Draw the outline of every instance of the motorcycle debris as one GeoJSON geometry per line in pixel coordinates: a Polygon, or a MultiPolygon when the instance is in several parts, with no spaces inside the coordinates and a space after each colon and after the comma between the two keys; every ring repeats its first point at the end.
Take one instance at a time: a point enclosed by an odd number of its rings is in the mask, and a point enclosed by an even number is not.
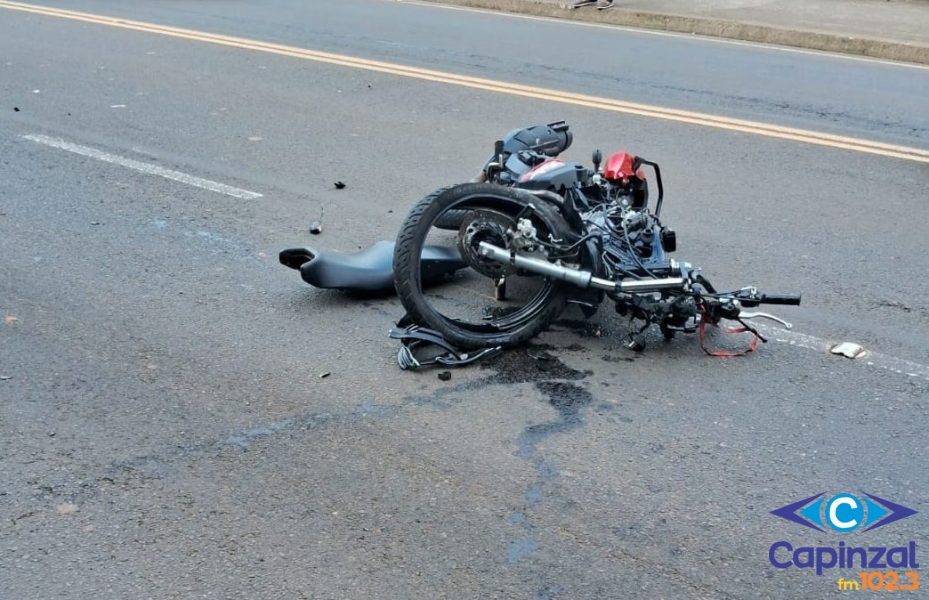
{"type": "Polygon", "coordinates": [[[450,371],[444,371],[437,374],[437,378],[442,381],[448,381],[450,380],[452,375],[450,371]]]}
{"type": "Polygon", "coordinates": [[[309,233],[316,235],[321,233],[323,228],[322,227],[322,223],[319,221],[313,221],[309,227],[309,233]]]}
{"type": "Polygon", "coordinates": [[[645,350],[645,344],[636,337],[632,336],[627,339],[624,345],[627,349],[635,352],[640,353],[645,350]]]}
{"type": "Polygon", "coordinates": [[[346,188],[346,184],[344,182],[340,181],[336,181],[334,184],[335,188],[340,190],[346,188]]]}
{"type": "Polygon", "coordinates": [[[849,342],[845,342],[834,345],[830,350],[831,353],[837,355],[841,355],[851,359],[856,359],[865,355],[866,351],[863,347],[857,344],[849,342]]]}
{"type": "Polygon", "coordinates": [[[319,378],[326,378],[330,376],[331,374],[331,372],[327,372],[329,371],[325,372],[324,372],[319,375],[319,378]]]}

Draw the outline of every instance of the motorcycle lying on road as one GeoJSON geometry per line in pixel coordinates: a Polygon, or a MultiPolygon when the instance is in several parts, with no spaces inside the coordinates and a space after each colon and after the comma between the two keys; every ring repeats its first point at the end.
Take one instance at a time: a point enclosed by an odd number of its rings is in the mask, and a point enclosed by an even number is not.
{"type": "MultiPolygon", "coordinates": [[[[676,233],[660,221],[664,192],[659,164],[625,152],[614,153],[604,163],[600,151],[593,152],[593,169],[557,158],[570,146],[573,136],[565,122],[514,130],[496,144],[477,181],[443,188],[416,203],[404,222],[394,246],[393,263],[394,285],[410,321],[453,345],[470,350],[521,345],[547,327],[570,304],[578,305],[588,318],[607,297],[618,313],[636,322],[627,344],[638,351],[644,347],[644,331],[656,325],[667,340],[679,333],[697,333],[706,352],[727,357],[735,352],[707,350],[703,342],[705,329],[727,319],[740,324],[724,331],[752,333],[750,352],[763,337],[748,321],[767,318],[789,329],[792,325],[772,314],[748,310],[763,305],[800,305],[801,295],[763,294],[752,286],[720,293],[696,266],[669,257],[676,249],[676,233]],[[424,280],[430,248],[455,246],[465,266],[435,286],[424,280]],[[651,210],[647,169],[653,172],[657,198],[651,210]]],[[[403,331],[392,334],[401,339],[410,339],[403,331]]]]}

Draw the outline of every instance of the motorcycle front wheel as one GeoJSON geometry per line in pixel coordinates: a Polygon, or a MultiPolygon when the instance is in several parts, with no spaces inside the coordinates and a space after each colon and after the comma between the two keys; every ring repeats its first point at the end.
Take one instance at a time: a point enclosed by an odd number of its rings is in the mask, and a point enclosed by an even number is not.
{"type": "Polygon", "coordinates": [[[396,242],[393,262],[395,286],[400,300],[414,323],[440,332],[451,343],[466,349],[500,346],[509,347],[523,344],[540,332],[564,310],[567,295],[564,283],[539,275],[515,271],[508,265],[493,262],[479,254],[479,243],[483,241],[505,248],[509,245],[507,231],[516,229],[517,218],[528,218],[536,229],[538,239],[563,238],[570,229],[555,207],[525,191],[486,183],[467,183],[441,189],[424,198],[413,207],[402,226],[396,242]],[[455,246],[467,266],[444,280],[426,288],[421,277],[423,248],[427,245],[455,246]],[[461,220],[457,231],[450,231],[447,225],[449,213],[461,220]]]}

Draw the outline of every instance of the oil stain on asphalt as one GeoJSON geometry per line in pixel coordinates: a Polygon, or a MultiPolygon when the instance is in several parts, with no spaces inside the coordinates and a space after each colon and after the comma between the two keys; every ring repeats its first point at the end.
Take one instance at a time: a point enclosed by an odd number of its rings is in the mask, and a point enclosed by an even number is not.
{"type": "Polygon", "coordinates": [[[493,375],[481,380],[483,385],[490,383],[509,384],[532,383],[556,413],[554,420],[528,425],[517,438],[517,455],[532,466],[536,476],[525,489],[523,506],[514,508],[505,520],[514,532],[507,546],[506,559],[512,565],[527,559],[540,548],[541,542],[533,524],[532,513],[534,507],[544,501],[547,488],[559,477],[558,466],[539,451],[539,446],[546,437],[574,430],[583,424],[581,410],[594,403],[594,397],[580,382],[590,376],[592,372],[573,369],[551,354],[552,346],[533,345],[510,351],[483,365],[482,369],[496,371],[493,375]]]}

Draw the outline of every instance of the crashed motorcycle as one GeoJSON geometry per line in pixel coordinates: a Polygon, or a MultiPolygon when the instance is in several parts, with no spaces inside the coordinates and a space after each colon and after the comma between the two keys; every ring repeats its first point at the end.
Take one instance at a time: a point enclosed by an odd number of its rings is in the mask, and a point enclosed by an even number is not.
{"type": "MultiPolygon", "coordinates": [[[[667,340],[679,333],[697,333],[706,352],[724,357],[749,351],[766,338],[750,322],[766,318],[788,328],[792,325],[776,316],[755,310],[762,305],[800,305],[800,295],[762,293],[754,287],[719,292],[697,266],[670,257],[677,249],[677,233],[660,220],[664,193],[659,164],[629,153],[617,152],[604,160],[599,149],[593,153],[592,168],[558,158],[573,142],[568,124],[559,122],[512,131],[498,142],[476,181],[442,188],[419,201],[405,219],[392,250],[393,284],[413,326],[391,334],[409,344],[423,341],[471,351],[504,348],[524,344],[558,318],[567,305],[574,304],[589,318],[606,298],[612,302],[617,313],[633,321],[627,345],[636,351],[644,348],[648,328],[657,327],[667,340]],[[709,326],[752,336],[748,347],[739,352],[707,349],[703,335],[709,326]],[[733,327],[721,328],[722,321],[731,321],[733,327]]],[[[452,364],[468,360],[467,351],[447,360],[452,364]]]]}

